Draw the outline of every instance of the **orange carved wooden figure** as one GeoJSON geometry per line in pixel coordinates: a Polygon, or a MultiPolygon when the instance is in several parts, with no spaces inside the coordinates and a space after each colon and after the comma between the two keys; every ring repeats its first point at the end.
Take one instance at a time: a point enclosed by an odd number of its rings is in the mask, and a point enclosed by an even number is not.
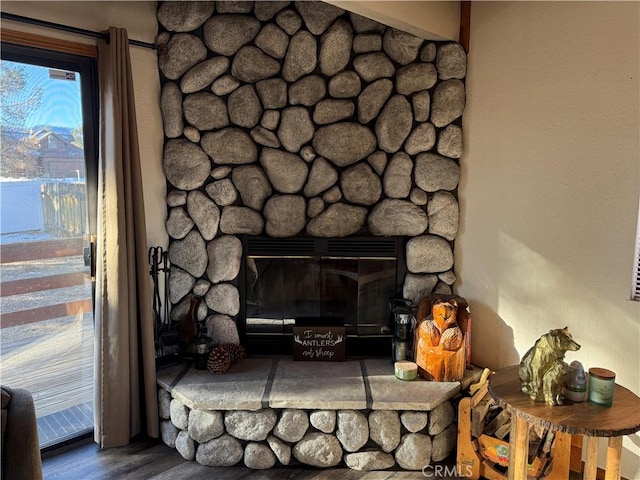
{"type": "Polygon", "coordinates": [[[433,302],[431,318],[427,318],[422,321],[417,329],[416,362],[425,378],[436,381],[458,381],[462,379],[465,371],[465,363],[466,351],[463,331],[457,323],[458,304],[454,299],[447,301],[438,299],[433,302]]]}

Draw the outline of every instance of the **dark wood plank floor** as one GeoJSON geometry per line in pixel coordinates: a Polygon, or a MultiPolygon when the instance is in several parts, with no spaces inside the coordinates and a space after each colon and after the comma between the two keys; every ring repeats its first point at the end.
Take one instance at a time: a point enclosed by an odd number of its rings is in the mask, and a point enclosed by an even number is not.
{"type": "MultiPolygon", "coordinates": [[[[339,468],[322,470],[309,467],[295,466],[283,467],[260,471],[239,467],[208,467],[200,465],[193,461],[188,462],[176,451],[155,440],[142,439],[133,441],[130,445],[124,447],[99,450],[96,444],[87,442],[60,452],[48,453],[43,460],[43,480],[103,480],[178,480],[182,479],[195,480],[213,479],[218,480],[416,480],[426,478],[421,472],[379,471],[375,472],[359,472],[344,468],[339,468]]],[[[452,477],[437,477],[442,480],[452,477]]]]}

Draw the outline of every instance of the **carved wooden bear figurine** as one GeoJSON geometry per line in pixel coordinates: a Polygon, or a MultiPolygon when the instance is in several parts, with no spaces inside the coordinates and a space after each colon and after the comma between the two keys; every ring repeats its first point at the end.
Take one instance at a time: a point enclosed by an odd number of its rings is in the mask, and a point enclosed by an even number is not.
{"type": "Polygon", "coordinates": [[[432,307],[432,319],[426,319],[419,324],[417,335],[416,362],[427,375],[429,379],[436,381],[457,381],[463,379],[465,368],[465,346],[463,332],[456,321],[458,305],[455,300],[446,301],[436,300],[432,307]]]}
{"type": "Polygon", "coordinates": [[[525,353],[520,364],[519,373],[522,391],[535,401],[544,401],[550,405],[562,405],[562,390],[566,377],[571,368],[563,361],[566,351],[577,351],[582,347],[573,340],[566,327],[563,329],[555,329],[541,336],[532,347],[525,353]]]}

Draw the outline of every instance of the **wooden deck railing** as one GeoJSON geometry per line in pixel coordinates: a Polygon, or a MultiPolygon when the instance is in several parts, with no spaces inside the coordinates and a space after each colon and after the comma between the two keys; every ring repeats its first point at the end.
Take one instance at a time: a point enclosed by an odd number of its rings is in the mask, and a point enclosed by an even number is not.
{"type": "Polygon", "coordinates": [[[50,240],[4,244],[0,246],[0,264],[12,263],[22,261],[27,261],[52,258],[79,255],[83,255],[83,249],[86,245],[87,241],[80,237],[75,238],[71,238],[50,240]]]}
{"type": "MultiPolygon", "coordinates": [[[[7,264],[82,255],[86,241],[82,238],[63,239],[7,244],[0,246],[0,264],[7,264]]],[[[69,316],[92,311],[93,304],[90,294],[87,298],[77,299],[67,299],[60,297],[54,297],[48,305],[8,312],[3,312],[0,316],[0,328],[4,328],[36,322],[54,318],[69,316]]],[[[0,283],[0,297],[6,297],[88,284],[92,281],[88,272],[73,272],[4,281],[0,283]]]]}

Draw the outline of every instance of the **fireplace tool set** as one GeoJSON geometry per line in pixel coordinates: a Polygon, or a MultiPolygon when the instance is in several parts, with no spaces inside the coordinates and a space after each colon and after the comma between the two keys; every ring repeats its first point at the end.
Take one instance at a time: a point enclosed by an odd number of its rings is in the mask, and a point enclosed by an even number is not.
{"type": "Polygon", "coordinates": [[[153,285],[153,306],[154,338],[156,354],[156,358],[162,358],[174,351],[177,344],[177,334],[171,325],[169,314],[168,285],[169,270],[168,253],[160,246],[149,248],[148,259],[153,285]],[[164,286],[163,295],[160,294],[160,275],[164,276],[164,286]]]}
{"type": "Polygon", "coordinates": [[[192,295],[189,311],[175,323],[170,320],[169,306],[168,283],[170,270],[167,252],[160,246],[149,248],[148,258],[153,285],[153,303],[154,337],[157,363],[167,364],[175,361],[178,353],[184,358],[192,358],[195,362],[196,369],[206,369],[207,358],[213,342],[211,338],[206,335],[206,327],[203,321],[198,321],[197,312],[203,299],[192,295]],[[163,295],[160,294],[160,275],[164,275],[164,284],[163,295]]]}

